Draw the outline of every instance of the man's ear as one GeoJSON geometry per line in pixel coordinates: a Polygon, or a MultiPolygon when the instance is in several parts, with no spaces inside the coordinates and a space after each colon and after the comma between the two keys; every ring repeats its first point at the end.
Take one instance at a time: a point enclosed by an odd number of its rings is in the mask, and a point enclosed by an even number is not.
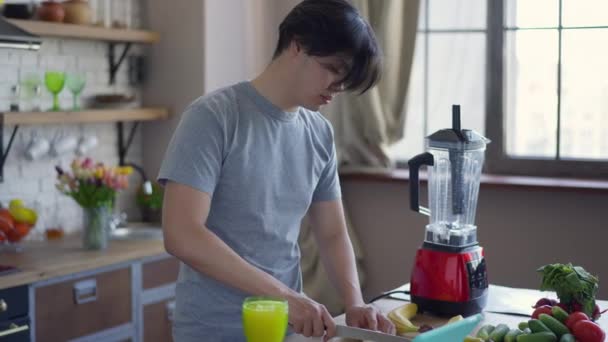
{"type": "Polygon", "coordinates": [[[290,55],[295,56],[302,52],[303,51],[302,47],[299,42],[296,41],[298,40],[293,39],[290,44],[289,49],[289,51],[290,55]]]}

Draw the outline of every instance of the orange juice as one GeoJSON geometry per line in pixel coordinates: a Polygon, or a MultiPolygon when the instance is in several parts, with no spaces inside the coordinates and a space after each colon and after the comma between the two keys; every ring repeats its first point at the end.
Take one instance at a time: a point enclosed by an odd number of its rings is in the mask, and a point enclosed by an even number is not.
{"type": "Polygon", "coordinates": [[[261,297],[249,297],[244,300],[242,311],[244,332],[248,342],[280,342],[284,339],[287,327],[288,319],[288,306],[287,302],[283,300],[261,297]]]}

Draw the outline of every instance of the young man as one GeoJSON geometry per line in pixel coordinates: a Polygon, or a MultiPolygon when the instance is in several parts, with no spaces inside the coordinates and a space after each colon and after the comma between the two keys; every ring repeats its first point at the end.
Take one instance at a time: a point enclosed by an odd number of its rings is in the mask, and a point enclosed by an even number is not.
{"type": "Polygon", "coordinates": [[[245,297],[252,295],[286,298],[289,306],[289,323],[293,331],[308,336],[323,336],[327,339],[335,335],[335,323],[324,306],[303,295],[297,242],[301,220],[308,211],[323,260],[334,285],[339,289],[346,306],[347,324],[394,334],[394,326],[372,306],[363,303],[353,252],[344,221],[332,128],[317,110],[334,96],[343,90],[364,92],[376,83],[381,71],[380,52],[371,27],[346,0],[305,0],[295,7],[281,23],[279,42],[272,62],[257,78],[218,90],[196,100],[185,112],[168,148],[158,178],[166,186],[163,213],[164,240],[167,251],[183,261],[176,289],[176,305],[172,333],[176,342],[199,341],[243,341],[241,306],[245,297]]]}

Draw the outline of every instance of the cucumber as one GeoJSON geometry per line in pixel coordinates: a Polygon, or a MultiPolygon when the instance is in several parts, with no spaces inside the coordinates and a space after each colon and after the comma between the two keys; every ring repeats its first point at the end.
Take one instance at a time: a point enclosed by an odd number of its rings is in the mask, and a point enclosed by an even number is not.
{"type": "Polygon", "coordinates": [[[480,328],[476,336],[484,340],[484,341],[488,341],[490,335],[495,328],[495,326],[488,324],[489,325],[485,325],[480,328]]]}
{"type": "Polygon", "coordinates": [[[509,331],[509,327],[505,324],[498,324],[489,336],[490,340],[494,341],[495,342],[503,342],[503,340],[505,336],[509,331]]]}
{"type": "Polygon", "coordinates": [[[523,331],[524,330],[527,328],[528,328],[528,322],[524,321],[519,323],[518,328],[523,331]]]}
{"type": "Polygon", "coordinates": [[[569,329],[563,324],[555,318],[549,315],[545,314],[540,314],[539,317],[540,321],[546,325],[550,330],[556,334],[559,339],[560,337],[564,335],[570,333],[569,329]]]}
{"type": "Polygon", "coordinates": [[[467,336],[466,338],[465,336],[464,342],[484,342],[484,340],[480,338],[471,336],[467,336]]]}
{"type": "Polygon", "coordinates": [[[548,332],[538,332],[540,333],[527,334],[519,335],[517,338],[517,342],[557,342],[557,338],[554,333],[548,332]]]}
{"type": "Polygon", "coordinates": [[[535,319],[533,319],[528,322],[530,330],[534,333],[545,332],[549,332],[553,333],[552,330],[547,327],[544,323],[539,320],[535,319]]]}
{"type": "Polygon", "coordinates": [[[574,342],[576,341],[575,337],[571,334],[565,334],[560,338],[559,342],[574,342]]]}
{"type": "Polygon", "coordinates": [[[523,331],[519,329],[512,329],[505,335],[504,342],[516,342],[517,340],[517,336],[523,334],[523,331]]]}
{"type": "Polygon", "coordinates": [[[557,305],[552,307],[552,315],[559,321],[563,323],[565,322],[568,317],[569,316],[567,312],[557,305]]]}
{"type": "Polygon", "coordinates": [[[523,328],[523,333],[526,334],[531,334],[532,332],[530,328],[529,327],[524,329],[523,328]]]}

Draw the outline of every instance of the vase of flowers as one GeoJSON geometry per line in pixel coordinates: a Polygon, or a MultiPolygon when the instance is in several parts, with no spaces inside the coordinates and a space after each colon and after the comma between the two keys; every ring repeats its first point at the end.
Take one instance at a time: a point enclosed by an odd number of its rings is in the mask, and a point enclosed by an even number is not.
{"type": "Polygon", "coordinates": [[[100,162],[95,163],[89,158],[82,160],[77,158],[71,164],[71,172],[64,170],[57,165],[57,189],[63,193],[73,198],[83,209],[84,218],[83,235],[83,245],[85,249],[97,250],[106,248],[114,204],[116,196],[119,191],[128,187],[128,175],[132,173],[132,167],[109,167],[100,162]]]}

